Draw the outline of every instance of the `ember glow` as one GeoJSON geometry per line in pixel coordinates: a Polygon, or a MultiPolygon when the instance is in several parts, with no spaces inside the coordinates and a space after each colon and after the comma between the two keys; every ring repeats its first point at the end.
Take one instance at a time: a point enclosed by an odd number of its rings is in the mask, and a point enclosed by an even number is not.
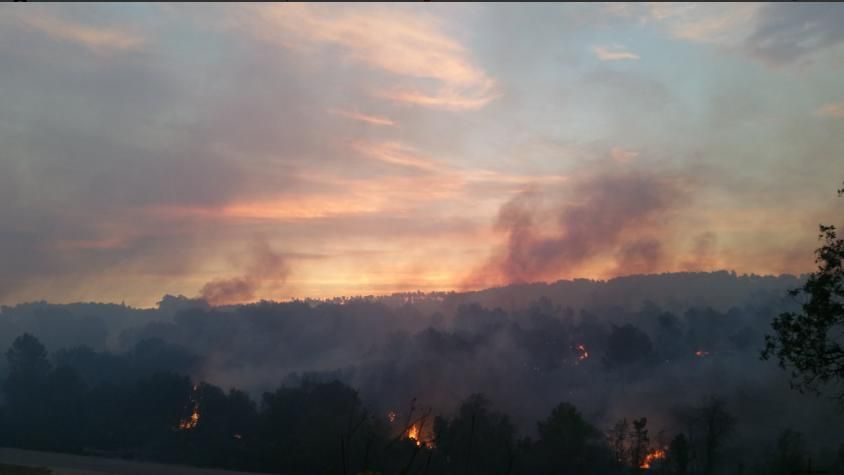
{"type": "Polygon", "coordinates": [[[178,427],[181,430],[192,430],[197,426],[200,419],[200,407],[197,395],[198,386],[193,386],[190,401],[188,405],[190,409],[190,414],[179,422],[178,427]]]}
{"type": "Polygon", "coordinates": [[[705,357],[710,355],[710,352],[703,350],[699,350],[695,352],[695,356],[698,357],[705,357]]]}
{"type": "Polygon", "coordinates": [[[579,363],[580,362],[583,361],[589,358],[589,354],[584,344],[579,344],[575,346],[578,353],[577,359],[579,363]]]}
{"type": "Polygon", "coordinates": [[[191,415],[187,418],[180,421],[179,425],[179,429],[184,430],[190,430],[195,428],[199,422],[200,416],[199,410],[198,406],[195,406],[192,411],[191,415]]]}
{"type": "Polygon", "coordinates": [[[647,454],[640,465],[639,469],[650,469],[652,465],[655,461],[662,460],[666,458],[666,451],[662,449],[654,449],[647,454]]]}

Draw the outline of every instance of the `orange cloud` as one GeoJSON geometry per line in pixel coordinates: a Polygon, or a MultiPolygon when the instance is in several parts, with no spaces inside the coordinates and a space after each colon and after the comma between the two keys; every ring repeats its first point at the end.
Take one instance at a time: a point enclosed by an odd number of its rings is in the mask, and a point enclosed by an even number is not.
{"type": "Polygon", "coordinates": [[[34,14],[23,16],[23,22],[28,26],[43,32],[56,39],[77,43],[85,46],[97,52],[108,52],[118,50],[127,50],[136,49],[144,43],[144,39],[137,35],[113,28],[93,27],[71,22],[51,16],[42,12],[34,14]]]}
{"type": "Polygon", "coordinates": [[[348,111],[332,109],[328,113],[350,119],[374,125],[387,126],[396,126],[395,122],[389,118],[348,111]]]}
{"type": "Polygon", "coordinates": [[[444,170],[445,166],[438,163],[432,160],[421,156],[416,149],[404,144],[397,142],[372,143],[368,142],[357,142],[352,145],[352,148],[368,157],[384,162],[434,172],[444,170]]]}
{"type": "Polygon", "coordinates": [[[481,108],[497,97],[494,81],[481,69],[473,64],[469,54],[457,41],[446,34],[436,20],[423,13],[377,8],[341,8],[310,4],[283,4],[255,7],[255,15],[248,21],[250,30],[263,39],[291,49],[307,50],[324,46],[338,47],[345,59],[401,77],[403,81],[393,89],[373,91],[375,95],[399,102],[433,108],[452,110],[468,110],[481,108]],[[429,85],[432,79],[436,86],[429,85]]]}
{"type": "Polygon", "coordinates": [[[481,90],[485,93],[481,94],[476,97],[466,97],[458,91],[445,91],[441,90],[434,94],[428,94],[415,90],[401,90],[383,91],[376,94],[380,97],[396,102],[400,102],[434,108],[457,111],[464,110],[478,109],[483,107],[492,100],[500,96],[491,92],[492,88],[492,83],[490,83],[481,90]]]}
{"type": "Polygon", "coordinates": [[[334,216],[373,213],[380,209],[379,199],[375,198],[367,201],[353,200],[337,196],[327,196],[311,195],[299,197],[285,197],[273,200],[237,202],[217,207],[209,206],[159,206],[147,208],[146,212],[156,217],[166,219],[191,218],[205,219],[268,220],[301,220],[325,218],[334,216]]]}
{"type": "Polygon", "coordinates": [[[816,110],[816,115],[823,117],[836,118],[844,118],[844,101],[841,102],[829,103],[823,105],[816,110]]]}
{"type": "Polygon", "coordinates": [[[560,175],[544,175],[540,176],[520,175],[515,175],[489,170],[457,167],[425,156],[418,150],[408,145],[398,142],[382,142],[378,143],[366,142],[357,142],[351,145],[354,150],[370,158],[384,162],[403,166],[441,175],[444,180],[451,179],[452,183],[464,185],[471,183],[489,183],[509,185],[558,184],[566,181],[569,177],[560,175]]]}

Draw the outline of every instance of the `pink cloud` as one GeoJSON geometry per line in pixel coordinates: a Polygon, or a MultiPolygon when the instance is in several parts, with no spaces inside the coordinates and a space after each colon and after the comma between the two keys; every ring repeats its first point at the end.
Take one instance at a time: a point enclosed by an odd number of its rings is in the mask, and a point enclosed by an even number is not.
{"type": "Polygon", "coordinates": [[[247,20],[249,30],[263,39],[306,54],[316,48],[331,47],[340,52],[344,60],[355,62],[400,77],[399,83],[393,88],[374,90],[373,95],[393,101],[430,108],[450,110],[469,110],[481,108],[498,96],[495,90],[495,81],[473,62],[468,51],[455,39],[446,34],[437,20],[423,13],[400,10],[386,10],[380,7],[366,8],[341,8],[310,4],[282,4],[254,7],[255,15],[247,20]]]}
{"type": "Polygon", "coordinates": [[[624,149],[624,148],[616,146],[611,149],[610,154],[612,159],[618,162],[628,162],[636,158],[639,154],[639,152],[624,149]]]}

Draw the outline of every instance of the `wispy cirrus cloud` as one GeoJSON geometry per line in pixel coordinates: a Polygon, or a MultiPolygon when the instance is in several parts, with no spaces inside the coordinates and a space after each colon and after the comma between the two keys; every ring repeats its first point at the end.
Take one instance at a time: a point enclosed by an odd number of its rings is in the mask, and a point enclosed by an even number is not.
{"type": "Polygon", "coordinates": [[[743,3],[719,4],[666,3],[655,2],[649,4],[646,12],[642,17],[644,21],[654,21],[665,26],[673,37],[693,42],[713,44],[727,49],[743,53],[763,63],[778,66],[786,65],[811,56],[820,51],[844,43],[844,31],[840,26],[844,20],[844,10],[832,3],[824,4],[743,3]]]}
{"type": "Polygon", "coordinates": [[[638,54],[631,52],[625,47],[621,45],[617,45],[603,46],[597,45],[592,47],[592,49],[597,58],[603,61],[639,60],[641,58],[638,54]]]}
{"type": "Polygon", "coordinates": [[[365,114],[359,112],[342,110],[332,109],[328,112],[334,115],[361,122],[373,125],[386,126],[393,126],[398,125],[390,118],[373,115],[365,114]]]}
{"type": "Polygon", "coordinates": [[[844,11],[839,4],[831,3],[792,4],[768,3],[759,7],[754,30],[743,45],[744,49],[754,57],[769,64],[780,65],[790,64],[811,56],[820,51],[844,43],[844,11]]]}
{"type": "Polygon", "coordinates": [[[433,160],[423,156],[414,148],[399,142],[383,142],[379,143],[365,142],[357,142],[351,145],[354,150],[369,158],[390,164],[413,168],[428,172],[447,171],[442,165],[438,164],[433,160]]]}
{"type": "Polygon", "coordinates": [[[20,16],[22,23],[29,27],[40,31],[57,40],[66,41],[82,45],[98,53],[132,50],[140,47],[146,42],[144,38],[136,34],[113,27],[99,27],[86,25],[57,17],[40,11],[36,11],[25,15],[20,16]]]}
{"type": "Polygon", "coordinates": [[[844,101],[840,101],[838,102],[832,102],[824,104],[815,111],[816,115],[823,117],[836,118],[844,118],[844,101]]]}
{"type": "Polygon", "coordinates": [[[559,184],[567,181],[568,177],[563,175],[550,175],[536,176],[507,173],[489,170],[473,168],[464,168],[451,165],[446,162],[429,157],[419,150],[404,143],[392,141],[393,142],[355,142],[351,147],[368,158],[395,165],[418,170],[427,174],[436,175],[446,182],[454,183],[463,186],[483,183],[497,185],[522,187],[532,185],[550,185],[559,184]]]}
{"type": "Polygon", "coordinates": [[[648,19],[663,23],[674,37],[696,42],[725,44],[734,45],[749,37],[752,32],[754,24],[760,5],[755,3],[726,5],[720,4],[661,3],[654,2],[648,5],[648,19]]]}
{"type": "Polygon", "coordinates": [[[249,29],[263,39],[287,48],[309,51],[315,49],[329,48],[339,52],[344,61],[350,61],[397,76],[399,80],[395,86],[371,91],[373,95],[399,103],[446,110],[469,110],[481,108],[498,96],[494,80],[474,62],[468,50],[445,32],[438,21],[424,13],[385,9],[379,7],[347,9],[305,4],[283,4],[271,8],[259,7],[247,21],[249,29]]]}
{"type": "Polygon", "coordinates": [[[631,150],[616,146],[610,150],[610,154],[611,158],[617,162],[628,162],[634,159],[639,156],[639,152],[631,150]]]}

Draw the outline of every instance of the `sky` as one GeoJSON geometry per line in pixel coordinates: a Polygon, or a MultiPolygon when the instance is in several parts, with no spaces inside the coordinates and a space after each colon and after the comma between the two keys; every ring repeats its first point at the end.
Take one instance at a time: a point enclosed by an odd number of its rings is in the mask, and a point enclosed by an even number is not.
{"type": "Polygon", "coordinates": [[[512,283],[577,278],[604,279],[627,274],[728,269],[757,275],[812,271],[818,223],[840,223],[842,202],[834,195],[844,176],[844,6],[835,4],[201,4],[13,4],[0,7],[0,303],[105,301],[152,307],[165,293],[204,298],[218,304],[274,299],[380,294],[402,291],[465,290],[512,283]]]}

